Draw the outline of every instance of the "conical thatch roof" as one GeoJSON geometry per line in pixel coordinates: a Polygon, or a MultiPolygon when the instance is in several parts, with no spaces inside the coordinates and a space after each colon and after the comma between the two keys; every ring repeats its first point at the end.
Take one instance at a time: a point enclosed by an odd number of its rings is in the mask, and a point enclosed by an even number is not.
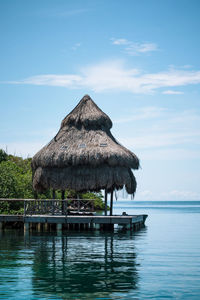
{"type": "Polygon", "coordinates": [[[49,188],[58,189],[72,189],[78,192],[87,191],[98,191],[102,189],[106,189],[110,191],[114,189],[122,189],[124,185],[129,194],[134,194],[136,187],[136,181],[131,169],[139,169],[139,161],[136,155],[118,143],[112,135],[110,131],[112,123],[109,117],[103,112],[99,108],[87,94],[82,99],[74,109],[63,120],[59,131],[55,137],[33,157],[32,163],[33,175],[33,186],[35,190],[42,191],[49,188]]]}

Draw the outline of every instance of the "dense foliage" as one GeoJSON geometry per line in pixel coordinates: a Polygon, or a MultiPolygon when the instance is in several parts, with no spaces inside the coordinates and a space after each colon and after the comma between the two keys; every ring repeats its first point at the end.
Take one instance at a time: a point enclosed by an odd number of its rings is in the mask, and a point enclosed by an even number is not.
{"type": "MultiPolygon", "coordinates": [[[[24,159],[20,157],[12,155],[9,155],[4,151],[0,149],[0,198],[9,198],[28,199],[32,199],[36,197],[36,195],[32,188],[32,177],[31,162],[31,158],[24,159]]],[[[23,208],[23,202],[16,202],[18,203],[10,202],[6,202],[0,201],[0,213],[9,213],[17,211],[22,212],[23,208]]],[[[102,200],[103,197],[101,193],[86,193],[78,195],[82,199],[95,199],[95,209],[104,209],[104,204],[102,200]]],[[[48,190],[46,192],[41,194],[37,194],[37,198],[42,199],[52,199],[52,191],[48,190]]],[[[65,197],[70,198],[76,198],[76,195],[74,191],[68,190],[65,195],[65,197]]],[[[56,191],[56,198],[61,200],[61,191],[56,191]]]]}

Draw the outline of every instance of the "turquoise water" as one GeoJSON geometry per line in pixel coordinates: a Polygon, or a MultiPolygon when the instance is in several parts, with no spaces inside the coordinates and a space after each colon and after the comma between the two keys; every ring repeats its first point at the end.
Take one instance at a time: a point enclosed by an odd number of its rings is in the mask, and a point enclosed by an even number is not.
{"type": "Polygon", "coordinates": [[[0,299],[127,299],[200,299],[200,201],[170,202],[150,202],[116,201],[115,206],[115,214],[125,211],[129,214],[149,214],[145,228],[135,233],[123,233],[117,232],[104,234],[97,232],[78,233],[74,232],[68,233],[58,236],[54,233],[48,234],[41,234],[37,233],[25,237],[22,232],[13,230],[2,232],[0,236],[0,299]]]}

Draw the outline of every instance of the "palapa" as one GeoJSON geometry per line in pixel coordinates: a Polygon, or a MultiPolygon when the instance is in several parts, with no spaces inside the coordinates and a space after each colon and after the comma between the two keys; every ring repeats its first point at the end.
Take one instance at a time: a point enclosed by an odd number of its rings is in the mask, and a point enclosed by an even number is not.
{"type": "Polygon", "coordinates": [[[125,186],[127,193],[134,195],[136,188],[136,181],[131,169],[139,169],[139,161],[136,155],[118,143],[111,133],[112,122],[108,116],[98,107],[88,95],[85,95],[75,108],[62,121],[60,129],[55,137],[33,157],[32,163],[33,177],[33,188],[37,191],[43,191],[51,188],[55,190],[62,190],[71,189],[77,192],[94,191],[98,191],[104,189],[110,192],[121,189],[125,186]]]}

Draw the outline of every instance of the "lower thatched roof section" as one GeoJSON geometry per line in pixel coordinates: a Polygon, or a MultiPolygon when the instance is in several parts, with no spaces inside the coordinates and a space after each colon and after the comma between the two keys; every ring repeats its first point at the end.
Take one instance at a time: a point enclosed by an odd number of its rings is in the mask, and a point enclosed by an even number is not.
{"type": "Polygon", "coordinates": [[[43,191],[50,188],[63,190],[68,189],[72,189],[78,192],[93,191],[98,191],[102,189],[107,189],[108,192],[114,189],[118,190],[123,188],[125,186],[126,190],[128,194],[134,194],[136,189],[136,181],[134,176],[130,168],[122,167],[111,167],[106,165],[102,165],[97,168],[84,166],[75,167],[73,166],[62,168],[46,168],[38,167],[35,172],[33,178],[33,188],[39,191],[43,191]]]}

